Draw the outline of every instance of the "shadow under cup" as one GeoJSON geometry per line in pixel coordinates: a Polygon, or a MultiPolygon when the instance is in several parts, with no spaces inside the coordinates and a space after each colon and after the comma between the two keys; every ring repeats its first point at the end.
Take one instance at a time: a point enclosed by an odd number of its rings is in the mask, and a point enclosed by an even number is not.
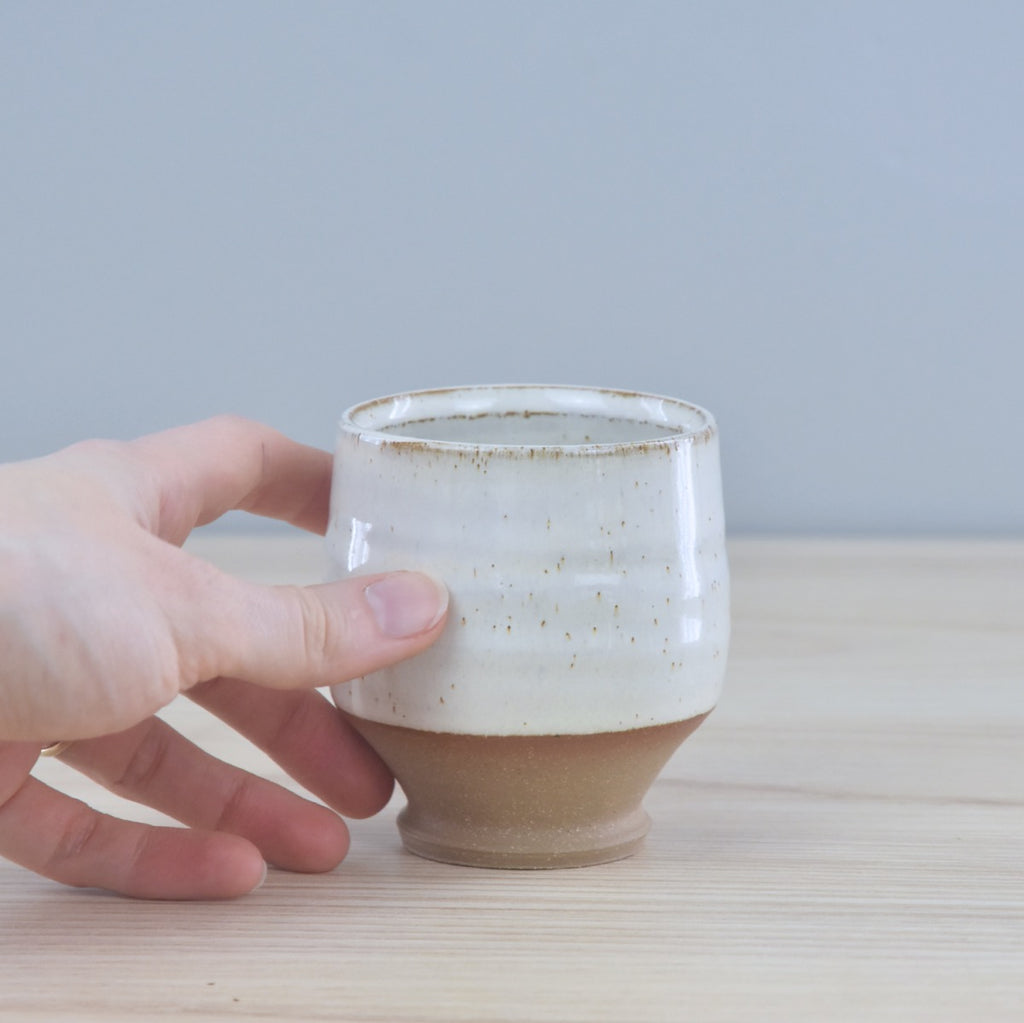
{"type": "Polygon", "coordinates": [[[408,800],[398,824],[406,848],[427,858],[478,866],[521,868],[576,866],[616,860],[636,850],[650,826],[642,798],[675,750],[717,704],[724,674],[729,632],[729,598],[717,431],[710,413],[682,401],[651,395],[573,387],[493,386],[416,392],[379,399],[351,408],[340,421],[327,543],[336,577],[417,568],[445,581],[451,594],[448,627],[433,648],[401,664],[331,688],[336,704],[392,769],[408,800]]]}

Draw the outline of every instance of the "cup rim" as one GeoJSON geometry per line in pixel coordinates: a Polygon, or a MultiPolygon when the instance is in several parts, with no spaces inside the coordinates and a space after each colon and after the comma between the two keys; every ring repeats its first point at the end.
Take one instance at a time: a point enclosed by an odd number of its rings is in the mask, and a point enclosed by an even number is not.
{"type": "Polygon", "coordinates": [[[399,392],[357,403],[343,412],[338,424],[340,432],[381,446],[390,445],[433,450],[526,452],[602,453],[707,442],[718,433],[713,414],[697,404],[676,398],[648,392],[580,385],[528,384],[509,383],[464,385],[399,392]],[[600,416],[658,428],[662,432],[649,438],[604,442],[565,443],[506,442],[498,443],[423,437],[406,428],[440,419],[471,419],[497,415],[554,415],[571,413],[600,416]]]}

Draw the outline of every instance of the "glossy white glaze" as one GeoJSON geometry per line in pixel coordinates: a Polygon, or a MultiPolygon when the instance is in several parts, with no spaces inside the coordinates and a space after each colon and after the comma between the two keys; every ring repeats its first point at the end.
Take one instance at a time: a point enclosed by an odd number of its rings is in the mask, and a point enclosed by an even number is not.
{"type": "Polygon", "coordinates": [[[478,734],[547,734],[613,731],[683,720],[713,708],[722,686],[729,634],[729,601],[717,433],[712,417],[699,408],[672,399],[582,388],[506,386],[423,392],[370,402],[345,413],[339,429],[328,541],[334,576],[418,567],[446,581],[451,593],[449,626],[437,645],[418,658],[333,689],[338,705],[367,719],[433,731],[478,734]]]}

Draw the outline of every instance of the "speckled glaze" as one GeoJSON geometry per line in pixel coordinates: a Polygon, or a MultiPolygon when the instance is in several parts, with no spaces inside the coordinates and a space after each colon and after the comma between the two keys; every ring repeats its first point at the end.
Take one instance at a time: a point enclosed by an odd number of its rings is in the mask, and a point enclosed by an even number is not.
{"type": "Polygon", "coordinates": [[[451,593],[449,626],[436,646],[412,660],[332,690],[341,709],[369,721],[434,732],[473,735],[548,735],[611,732],[679,722],[707,713],[717,703],[724,675],[729,629],[729,600],[717,431],[709,412],[671,398],[584,388],[507,385],[418,392],[371,401],[345,412],[338,435],[328,545],[335,575],[419,568],[445,581],[451,593]]]}

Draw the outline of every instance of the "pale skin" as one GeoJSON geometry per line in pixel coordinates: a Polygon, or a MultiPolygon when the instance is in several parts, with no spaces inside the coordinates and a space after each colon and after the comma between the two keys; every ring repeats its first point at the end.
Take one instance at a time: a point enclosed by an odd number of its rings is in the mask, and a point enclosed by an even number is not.
{"type": "Polygon", "coordinates": [[[444,627],[448,600],[443,586],[416,572],[371,576],[310,587],[266,587],[236,579],[180,549],[192,529],[238,508],[322,533],[327,523],[332,458],[255,422],[223,417],[126,442],[89,441],[33,461],[0,465],[0,856],[56,881],[152,899],[233,898],[261,885],[268,865],[309,872],[332,870],[347,854],[350,836],[341,815],[361,818],[379,811],[391,796],[393,780],[386,767],[315,687],[341,682],[414,655],[433,643],[444,627]],[[154,715],[181,694],[215,714],[268,754],[326,807],[211,757],[154,715]],[[46,785],[31,773],[42,747],[59,740],[72,741],[60,759],[121,795],[163,811],[186,827],[152,827],[107,816],[46,785]]]}

